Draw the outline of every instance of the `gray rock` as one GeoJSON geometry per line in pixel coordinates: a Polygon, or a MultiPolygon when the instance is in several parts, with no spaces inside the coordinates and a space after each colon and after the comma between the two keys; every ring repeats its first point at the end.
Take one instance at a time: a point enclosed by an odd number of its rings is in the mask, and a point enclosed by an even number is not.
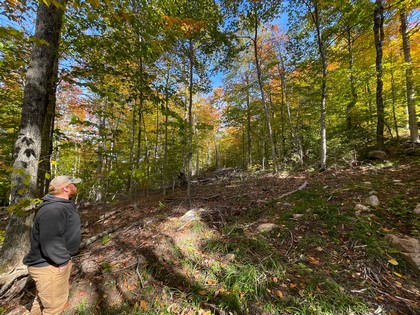
{"type": "Polygon", "coordinates": [[[261,233],[265,233],[270,232],[274,230],[279,228],[279,226],[273,223],[262,223],[257,227],[257,231],[261,233]]]}
{"type": "Polygon", "coordinates": [[[385,236],[385,240],[387,240],[391,246],[405,253],[420,254],[420,243],[416,238],[405,236],[400,237],[396,235],[392,234],[389,234],[385,236]]]}
{"type": "Polygon", "coordinates": [[[371,195],[365,199],[365,204],[369,206],[375,207],[379,206],[380,203],[378,197],[375,195],[371,195]]]}
{"type": "Polygon", "coordinates": [[[236,257],[235,254],[229,253],[230,254],[226,254],[224,257],[226,261],[230,262],[234,260],[235,260],[236,257]]]}
{"type": "Polygon", "coordinates": [[[404,236],[400,237],[393,234],[389,234],[384,237],[390,244],[393,247],[401,251],[402,254],[406,261],[417,274],[420,275],[420,241],[415,238],[404,236]]]}
{"type": "Polygon", "coordinates": [[[357,204],[354,208],[355,211],[369,211],[369,208],[361,204],[357,204]]]}
{"type": "Polygon", "coordinates": [[[202,211],[203,212],[205,212],[205,210],[200,208],[201,209],[192,209],[186,212],[180,219],[181,222],[188,222],[194,220],[200,220],[202,211]]]}
{"type": "Polygon", "coordinates": [[[375,159],[384,160],[387,156],[387,154],[383,151],[377,150],[373,150],[368,152],[368,157],[371,159],[375,159]]]}

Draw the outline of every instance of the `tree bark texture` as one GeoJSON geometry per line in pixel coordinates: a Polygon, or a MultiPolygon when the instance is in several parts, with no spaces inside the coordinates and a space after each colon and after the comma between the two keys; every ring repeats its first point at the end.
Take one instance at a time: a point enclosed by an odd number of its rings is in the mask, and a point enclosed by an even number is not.
{"type": "Polygon", "coordinates": [[[384,31],[383,27],[384,21],[384,9],[383,5],[382,0],[375,0],[374,19],[374,35],[376,54],[376,80],[377,84],[376,89],[376,96],[377,118],[377,134],[376,132],[377,148],[379,150],[384,150],[384,132],[385,120],[384,113],[383,90],[383,51],[384,31]]]}
{"type": "Polygon", "coordinates": [[[411,58],[410,43],[407,28],[407,20],[405,8],[401,8],[400,13],[401,31],[405,65],[406,92],[408,114],[409,118],[410,139],[413,143],[420,141],[418,131],[417,120],[416,116],[415,95],[415,91],[413,73],[411,58]]]}
{"type": "MultiPolygon", "coordinates": [[[[54,65],[57,58],[60,34],[64,12],[60,9],[53,5],[47,6],[41,2],[37,12],[35,36],[39,39],[48,43],[36,42],[33,48],[25,85],[20,128],[14,151],[14,161],[11,185],[10,205],[16,205],[23,201],[33,199],[37,192],[37,179],[43,133],[45,124],[45,119],[50,98],[52,83],[56,69],[54,65]]],[[[12,212],[8,224],[4,243],[0,255],[0,272],[4,272],[22,264],[22,259],[29,248],[29,233],[31,225],[33,212],[18,213],[12,212]]]]}

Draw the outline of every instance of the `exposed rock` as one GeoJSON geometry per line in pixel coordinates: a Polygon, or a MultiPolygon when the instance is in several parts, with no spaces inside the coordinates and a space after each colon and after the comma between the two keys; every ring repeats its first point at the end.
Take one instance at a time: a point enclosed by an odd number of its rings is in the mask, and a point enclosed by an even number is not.
{"type": "Polygon", "coordinates": [[[234,258],[236,257],[235,254],[229,253],[230,254],[226,254],[224,257],[226,261],[230,262],[236,259],[234,258]]]}
{"type": "Polygon", "coordinates": [[[186,212],[180,219],[183,222],[188,222],[194,220],[199,220],[201,217],[201,213],[205,212],[205,210],[201,208],[199,209],[192,209],[186,212]]]}
{"type": "Polygon", "coordinates": [[[375,195],[371,195],[365,199],[365,204],[367,204],[369,206],[375,207],[379,206],[380,203],[378,197],[375,195]]]}
{"type": "Polygon", "coordinates": [[[385,236],[385,239],[389,242],[391,246],[405,253],[416,253],[414,254],[420,253],[420,243],[417,239],[410,237],[407,236],[399,237],[393,234],[389,234],[385,236]]]}
{"type": "Polygon", "coordinates": [[[403,255],[405,258],[407,262],[418,275],[420,275],[420,254],[407,254],[403,253],[403,255]]]}
{"type": "Polygon", "coordinates": [[[417,204],[416,208],[414,210],[415,215],[416,214],[420,214],[420,204],[417,204]]]}
{"type": "Polygon", "coordinates": [[[357,204],[354,208],[355,211],[369,211],[369,208],[361,204],[357,204]]]}
{"type": "Polygon", "coordinates": [[[387,156],[387,154],[383,151],[377,150],[373,150],[368,152],[368,157],[371,159],[375,159],[384,160],[387,156]]]}
{"type": "Polygon", "coordinates": [[[257,227],[257,231],[261,233],[265,233],[270,232],[274,230],[279,228],[279,226],[273,223],[262,223],[257,227]]]}
{"type": "Polygon", "coordinates": [[[393,234],[389,234],[384,237],[390,244],[393,247],[400,250],[406,261],[412,268],[416,273],[420,275],[420,241],[415,238],[404,236],[400,237],[393,234]]]}

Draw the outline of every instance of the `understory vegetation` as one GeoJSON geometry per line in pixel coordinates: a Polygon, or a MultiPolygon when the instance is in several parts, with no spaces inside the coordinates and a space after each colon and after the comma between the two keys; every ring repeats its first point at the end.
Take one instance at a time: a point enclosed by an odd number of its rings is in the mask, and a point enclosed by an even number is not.
{"type": "Polygon", "coordinates": [[[417,237],[420,229],[420,218],[412,212],[419,200],[419,159],[404,158],[404,160],[382,163],[369,163],[353,168],[330,169],[322,173],[284,173],[280,176],[273,176],[270,172],[247,173],[231,170],[223,176],[197,185],[194,190],[194,210],[201,215],[185,221],[183,217],[188,210],[181,192],[177,191],[163,198],[157,194],[111,204],[91,206],[81,210],[89,236],[110,226],[120,226],[117,230],[83,250],[75,260],[78,267],[74,276],[71,302],[73,314],[335,314],[417,314],[420,310],[419,300],[420,292],[418,277],[401,255],[383,239],[386,234],[400,232],[417,237]],[[380,206],[360,212],[353,208],[373,191],[378,195],[381,201],[380,206]],[[265,232],[259,228],[266,223],[273,228],[265,232]],[[305,181],[309,184],[306,188],[294,191],[305,181]]]}

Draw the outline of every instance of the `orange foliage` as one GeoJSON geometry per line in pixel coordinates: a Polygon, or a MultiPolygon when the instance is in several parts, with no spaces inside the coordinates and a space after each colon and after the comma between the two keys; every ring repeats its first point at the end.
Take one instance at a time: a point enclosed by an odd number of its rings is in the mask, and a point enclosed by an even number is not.
{"type": "Polygon", "coordinates": [[[206,27],[206,22],[204,21],[200,21],[189,18],[181,19],[171,16],[165,16],[163,17],[165,25],[169,27],[170,28],[174,28],[177,30],[182,32],[188,36],[192,36],[192,34],[200,31],[206,27]]]}

